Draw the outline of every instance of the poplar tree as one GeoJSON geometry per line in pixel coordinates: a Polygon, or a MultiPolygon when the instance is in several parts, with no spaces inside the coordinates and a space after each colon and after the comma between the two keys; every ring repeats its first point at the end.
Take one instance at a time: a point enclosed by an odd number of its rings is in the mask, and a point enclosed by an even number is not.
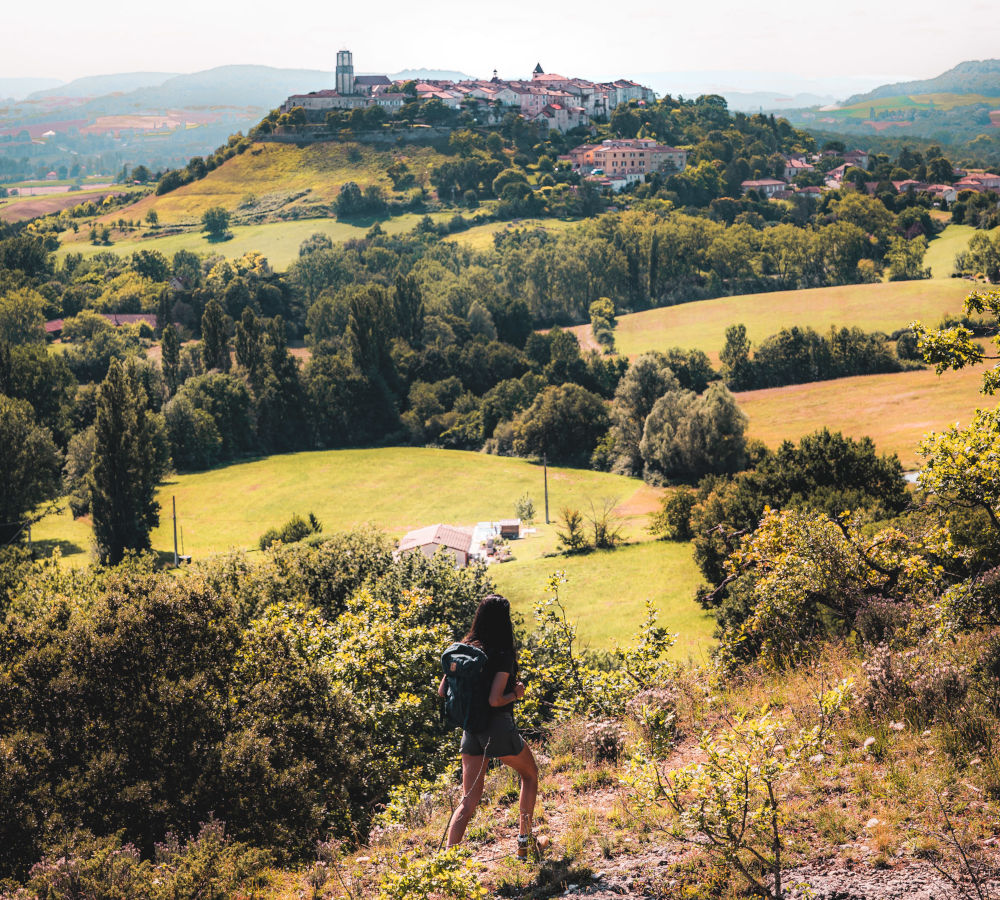
{"type": "Polygon", "coordinates": [[[163,329],[161,343],[162,356],[161,358],[163,374],[167,385],[169,395],[174,396],[180,384],[180,339],[175,327],[171,324],[167,324],[163,329]]]}
{"type": "Polygon", "coordinates": [[[243,310],[241,321],[237,323],[235,331],[235,354],[237,363],[246,370],[249,382],[255,392],[259,392],[263,375],[264,357],[262,346],[262,332],[260,323],[252,308],[248,306],[243,310]]]}
{"type": "Polygon", "coordinates": [[[216,369],[222,372],[228,372],[230,368],[230,357],[229,344],[224,309],[214,298],[206,306],[202,318],[202,356],[206,370],[216,369]]]}
{"type": "Polygon", "coordinates": [[[161,420],[148,409],[146,398],[133,370],[114,358],[99,389],[95,426],[94,464],[88,479],[95,536],[101,562],[107,564],[119,563],[127,550],[149,550],[150,532],[159,522],[159,505],[155,498],[156,487],[166,466],[166,444],[161,420]]]}

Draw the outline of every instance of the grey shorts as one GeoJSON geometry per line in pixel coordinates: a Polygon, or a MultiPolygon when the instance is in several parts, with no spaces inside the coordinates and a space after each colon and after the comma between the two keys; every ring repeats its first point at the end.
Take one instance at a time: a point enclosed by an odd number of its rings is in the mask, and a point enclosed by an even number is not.
{"type": "Polygon", "coordinates": [[[463,754],[493,758],[505,756],[516,756],[524,748],[524,743],[518,732],[511,711],[493,715],[486,731],[475,733],[464,731],[459,751],[463,754]]]}

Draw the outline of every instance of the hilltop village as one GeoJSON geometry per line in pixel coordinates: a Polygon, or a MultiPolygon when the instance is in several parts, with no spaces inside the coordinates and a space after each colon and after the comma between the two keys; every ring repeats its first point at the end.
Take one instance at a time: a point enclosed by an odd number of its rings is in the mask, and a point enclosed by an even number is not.
{"type": "Polygon", "coordinates": [[[436,100],[449,109],[476,108],[492,110],[497,121],[510,109],[516,109],[525,119],[562,132],[589,126],[591,118],[606,119],[617,106],[634,100],[643,103],[655,101],[657,95],[649,88],[625,79],[603,83],[545,73],[540,64],[536,65],[530,80],[501,80],[495,70],[491,79],[459,81],[440,80],[393,82],[385,75],[355,75],[351,50],[337,52],[335,88],[290,96],[281,107],[284,113],[301,106],[310,121],[321,121],[326,112],[333,110],[350,110],[372,106],[381,107],[390,113],[398,111],[410,98],[422,101],[436,100]]]}
{"type": "MultiPolygon", "coordinates": [[[[291,117],[301,126],[317,128],[331,121],[330,116],[354,111],[377,110],[371,121],[380,122],[399,115],[406,103],[439,104],[446,110],[474,112],[478,121],[495,125],[512,111],[528,122],[559,133],[596,134],[595,122],[606,121],[619,105],[645,106],[656,101],[654,90],[626,78],[604,83],[546,72],[538,62],[528,80],[502,80],[495,70],[491,79],[392,81],[386,74],[355,75],[352,51],[344,49],[337,53],[334,88],[290,95],[280,107],[280,113],[291,117]]],[[[606,139],[598,143],[582,143],[559,156],[557,162],[597,186],[617,192],[656,173],[673,175],[686,169],[688,151],[645,137],[606,139]]],[[[751,178],[741,183],[742,194],[754,192],[762,199],[786,199],[796,194],[815,196],[826,190],[839,188],[848,169],[868,167],[868,152],[855,149],[842,155],[844,164],[824,173],[822,179],[797,177],[822,170],[820,154],[783,157],[782,171],[774,171],[774,177],[751,178]]],[[[948,185],[921,186],[922,190],[948,191],[951,200],[957,192],[948,185]]]]}

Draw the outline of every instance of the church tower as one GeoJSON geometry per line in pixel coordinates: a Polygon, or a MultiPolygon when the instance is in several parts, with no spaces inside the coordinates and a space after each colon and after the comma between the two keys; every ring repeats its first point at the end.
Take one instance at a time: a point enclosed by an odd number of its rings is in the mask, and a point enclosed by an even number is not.
{"type": "Polygon", "coordinates": [[[336,56],[336,91],[342,95],[353,95],[355,88],[355,80],[352,55],[351,51],[347,50],[340,50],[336,56]]]}

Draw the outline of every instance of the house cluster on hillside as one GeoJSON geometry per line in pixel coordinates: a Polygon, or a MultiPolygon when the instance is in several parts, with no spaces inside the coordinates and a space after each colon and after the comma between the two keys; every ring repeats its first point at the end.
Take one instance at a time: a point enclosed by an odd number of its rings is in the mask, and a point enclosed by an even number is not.
{"type": "MultiPolygon", "coordinates": [[[[826,190],[834,190],[846,186],[854,189],[855,183],[852,179],[845,183],[846,173],[853,168],[868,169],[869,154],[859,149],[837,154],[844,159],[843,163],[825,172],[823,186],[799,186],[792,183],[795,177],[804,173],[816,171],[816,165],[823,155],[833,155],[834,151],[817,154],[808,159],[803,156],[786,156],[783,178],[765,178],[746,180],[740,184],[744,194],[752,190],[767,199],[788,199],[796,195],[817,196],[826,190]]],[[[956,169],[954,183],[932,183],[910,179],[890,181],[893,189],[899,193],[910,191],[930,194],[934,199],[952,203],[962,191],[984,192],[989,191],[1000,193],[1000,175],[987,172],[967,172],[956,169]]],[[[885,182],[871,181],[863,182],[865,192],[873,196],[885,187],[885,182]]]]}
{"type": "MultiPolygon", "coordinates": [[[[904,193],[911,190],[917,193],[929,193],[936,199],[950,203],[956,200],[962,191],[972,191],[978,193],[989,191],[1000,193],[1000,175],[987,172],[967,172],[955,171],[957,178],[952,184],[940,184],[923,182],[912,179],[891,182],[897,192],[904,193]]],[[[878,182],[865,182],[865,189],[870,194],[876,194],[878,187],[878,182]]]]}
{"type": "Polygon", "coordinates": [[[621,103],[633,100],[647,102],[655,100],[654,91],[637,83],[623,79],[612,82],[601,83],[544,72],[540,64],[536,66],[530,80],[502,80],[495,72],[490,80],[431,80],[415,82],[408,95],[401,92],[402,82],[393,82],[385,75],[355,76],[351,51],[343,50],[337,53],[336,84],[334,89],[291,95],[280,108],[285,113],[297,106],[315,114],[337,109],[353,109],[376,105],[393,112],[415,96],[420,101],[437,100],[452,110],[479,106],[498,118],[508,111],[515,110],[527,120],[561,132],[588,125],[591,118],[605,118],[621,103]]]}
{"type": "Polygon", "coordinates": [[[843,176],[847,169],[854,167],[866,169],[869,161],[869,154],[862,150],[852,150],[838,155],[844,159],[844,163],[825,174],[825,187],[817,186],[800,186],[793,184],[793,179],[800,175],[816,171],[816,165],[823,154],[816,154],[808,158],[804,155],[789,155],[784,157],[783,179],[774,177],[744,180],[741,184],[742,193],[746,194],[751,190],[768,199],[788,199],[796,195],[816,197],[826,189],[840,188],[843,176]]]}

